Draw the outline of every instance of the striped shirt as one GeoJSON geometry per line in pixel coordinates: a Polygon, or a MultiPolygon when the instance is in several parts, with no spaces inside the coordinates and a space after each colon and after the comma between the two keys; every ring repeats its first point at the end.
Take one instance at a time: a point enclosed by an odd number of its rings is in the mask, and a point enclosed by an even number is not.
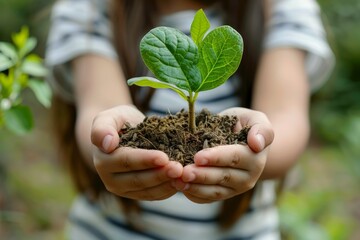
{"type": "Polygon", "coordinates": [[[147,201],[140,202],[141,210],[141,216],[132,220],[142,231],[136,230],[127,224],[121,209],[112,196],[104,196],[99,202],[93,203],[83,196],[78,197],[72,207],[66,232],[69,239],[84,239],[109,240],[116,239],[147,240],[151,239],[158,240],[172,239],[221,240],[228,240],[232,239],[243,240],[276,240],[280,239],[279,235],[278,224],[279,220],[277,210],[274,205],[275,196],[274,191],[275,183],[272,181],[264,181],[257,186],[253,200],[249,209],[243,217],[230,229],[226,231],[222,231],[217,223],[217,219],[221,202],[217,202],[209,204],[197,204],[187,200],[180,192],[167,200],[161,201],[147,201]]]}
{"type": "MultiPolygon", "coordinates": [[[[75,201],[71,210],[67,230],[67,238],[72,239],[196,239],[202,240],[223,239],[266,239],[273,240],[280,239],[278,228],[278,216],[275,204],[275,181],[267,180],[258,183],[250,208],[242,218],[230,229],[226,231],[221,231],[217,224],[218,213],[222,203],[198,204],[191,202],[180,193],[161,201],[140,201],[142,212],[139,218],[134,220],[141,226],[141,231],[133,229],[126,223],[123,213],[112,196],[103,197],[97,203],[92,203],[84,196],[79,196],[75,201]]],[[[106,0],[61,0],[54,6],[52,14],[52,25],[48,41],[46,63],[52,71],[49,80],[57,93],[70,102],[74,100],[73,91],[73,83],[69,61],[82,54],[95,53],[109,58],[116,59],[117,55],[111,43],[112,39],[110,23],[106,0]]],[[[306,51],[306,68],[312,91],[318,89],[328,77],[334,65],[334,58],[326,40],[326,36],[320,16],[320,10],[315,0],[273,0],[273,6],[267,27],[268,31],[264,43],[264,48],[268,49],[279,47],[295,47],[306,51]]],[[[215,90],[200,93],[197,102],[196,109],[206,108],[215,113],[231,107],[239,106],[238,98],[235,91],[239,82],[236,76],[232,78],[215,90]]],[[[175,92],[165,89],[159,89],[155,93],[150,103],[150,110],[148,114],[164,114],[170,112],[176,112],[183,108],[187,108],[186,104],[175,92]]],[[[187,34],[195,11],[182,11],[162,18],[161,25],[178,28],[187,34]]],[[[213,28],[223,24],[223,14],[215,6],[205,10],[213,28]]]]}

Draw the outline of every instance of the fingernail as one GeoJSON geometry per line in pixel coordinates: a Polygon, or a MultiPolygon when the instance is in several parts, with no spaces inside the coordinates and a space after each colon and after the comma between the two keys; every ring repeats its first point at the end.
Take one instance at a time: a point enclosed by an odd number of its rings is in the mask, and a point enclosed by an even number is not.
{"type": "Polygon", "coordinates": [[[257,133],[256,137],[259,143],[260,148],[262,151],[265,147],[265,140],[263,136],[264,135],[258,134],[257,133]]]}
{"type": "Polygon", "coordinates": [[[113,136],[111,135],[106,135],[103,140],[102,145],[103,149],[107,152],[110,150],[111,142],[112,144],[113,136]]]}

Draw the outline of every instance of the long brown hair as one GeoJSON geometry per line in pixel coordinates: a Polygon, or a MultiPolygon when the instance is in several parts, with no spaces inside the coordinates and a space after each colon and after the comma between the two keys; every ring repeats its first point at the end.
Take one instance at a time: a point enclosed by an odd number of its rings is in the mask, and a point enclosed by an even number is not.
{"type": "MultiPolygon", "coordinates": [[[[125,74],[126,79],[141,74],[144,69],[139,60],[138,45],[141,38],[145,33],[156,25],[158,18],[156,0],[113,0],[109,8],[113,25],[114,39],[114,45],[118,54],[120,63],[125,74]]],[[[245,49],[242,62],[238,71],[238,73],[241,77],[240,97],[242,106],[250,107],[251,101],[252,86],[261,50],[261,45],[263,29],[263,13],[259,4],[262,0],[222,0],[221,3],[227,13],[227,23],[237,29],[243,37],[245,49]]],[[[55,128],[61,148],[60,152],[68,169],[78,191],[89,195],[94,198],[106,192],[105,188],[99,177],[88,165],[80,152],[75,136],[76,109],[73,105],[65,102],[61,99],[55,96],[53,104],[55,128]]],[[[223,228],[227,228],[232,226],[240,216],[248,210],[249,206],[254,190],[253,189],[242,194],[227,200],[225,200],[219,216],[219,225],[223,228]]],[[[139,210],[137,202],[133,200],[124,198],[119,198],[120,202],[123,206],[126,213],[130,216],[132,212],[139,210]]],[[[131,88],[131,91],[134,103],[142,110],[146,109],[148,101],[151,96],[151,91],[148,98],[142,98],[142,102],[136,98],[137,88],[131,88]]]]}

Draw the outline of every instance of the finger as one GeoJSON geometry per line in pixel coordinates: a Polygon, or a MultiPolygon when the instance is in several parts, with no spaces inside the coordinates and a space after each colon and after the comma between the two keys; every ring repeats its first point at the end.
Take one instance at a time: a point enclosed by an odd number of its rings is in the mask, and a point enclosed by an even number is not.
{"type": "Polygon", "coordinates": [[[189,184],[188,189],[184,191],[183,190],[183,194],[191,200],[198,203],[207,203],[226,199],[236,195],[237,193],[232,189],[224,187],[222,187],[218,185],[211,185],[193,184],[189,184]]]}
{"type": "Polygon", "coordinates": [[[170,197],[176,193],[177,193],[177,190],[172,186],[170,181],[169,181],[157,186],[145,189],[138,191],[133,191],[123,194],[124,196],[125,197],[136,200],[149,200],[147,201],[156,200],[163,200],[170,197]]]}
{"type": "Polygon", "coordinates": [[[251,128],[248,134],[248,139],[247,137],[249,147],[255,152],[259,152],[271,144],[274,138],[274,134],[272,126],[269,120],[265,114],[261,112],[245,108],[230,108],[220,113],[220,115],[233,115],[237,116],[239,120],[236,125],[234,130],[237,132],[241,130],[244,126],[250,126],[251,128]]]}
{"type": "Polygon", "coordinates": [[[202,204],[206,204],[215,202],[214,200],[206,199],[197,197],[192,195],[193,194],[188,193],[184,193],[185,196],[191,201],[195,203],[202,204]]]}
{"type": "Polygon", "coordinates": [[[247,190],[253,187],[257,179],[253,179],[249,172],[237,169],[232,168],[214,167],[199,167],[195,165],[184,167],[184,171],[181,180],[186,183],[209,185],[217,185],[232,189],[237,192],[242,192],[247,190]]]}
{"type": "Polygon", "coordinates": [[[107,153],[112,152],[117,147],[119,142],[119,138],[118,134],[125,122],[136,123],[140,122],[144,119],[144,115],[131,106],[120,106],[122,107],[117,107],[104,111],[100,113],[94,118],[91,131],[91,140],[93,144],[103,151],[107,153]]]}
{"type": "Polygon", "coordinates": [[[165,166],[169,162],[169,158],[164,152],[153,150],[138,149],[127,147],[120,147],[113,152],[109,154],[104,153],[98,149],[94,149],[94,164],[99,173],[102,172],[117,173],[143,170],[165,166]]]}
{"type": "Polygon", "coordinates": [[[235,144],[233,145],[224,145],[211,148],[204,149],[195,154],[194,159],[195,164],[199,166],[210,166],[227,167],[247,170],[250,171],[263,168],[266,160],[266,154],[263,152],[259,153],[255,153],[246,146],[242,145],[235,144]]]}
{"type": "Polygon", "coordinates": [[[269,126],[262,124],[256,124],[252,125],[250,130],[248,134],[247,140],[249,148],[256,153],[260,152],[270,145],[273,142],[274,138],[274,133],[270,126],[269,126]]]}
{"type": "Polygon", "coordinates": [[[182,165],[177,162],[171,162],[164,167],[148,170],[131,172],[127,173],[115,174],[112,175],[113,178],[111,182],[112,188],[122,188],[118,191],[125,192],[134,191],[138,191],[149,188],[155,187],[173,179],[179,178],[182,174],[182,165]]]}

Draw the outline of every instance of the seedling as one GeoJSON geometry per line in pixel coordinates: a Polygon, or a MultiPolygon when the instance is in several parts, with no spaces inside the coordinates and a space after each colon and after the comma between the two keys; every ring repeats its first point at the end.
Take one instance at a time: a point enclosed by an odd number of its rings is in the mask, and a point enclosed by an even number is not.
{"type": "Polygon", "coordinates": [[[156,88],[168,88],[173,90],[179,94],[182,98],[188,102],[189,122],[189,130],[195,133],[195,112],[194,105],[199,93],[199,92],[213,89],[225,83],[229,78],[236,71],[240,64],[243,52],[243,41],[241,36],[236,30],[229,26],[221,26],[209,31],[210,27],[210,23],[203,10],[200,9],[195,15],[190,30],[191,38],[177,29],[163,26],[152,29],[143,37],[140,43],[140,53],[145,64],[150,70],[154,74],[155,78],[145,76],[128,79],[128,85],[133,85],[144,86],[156,88]]]}

